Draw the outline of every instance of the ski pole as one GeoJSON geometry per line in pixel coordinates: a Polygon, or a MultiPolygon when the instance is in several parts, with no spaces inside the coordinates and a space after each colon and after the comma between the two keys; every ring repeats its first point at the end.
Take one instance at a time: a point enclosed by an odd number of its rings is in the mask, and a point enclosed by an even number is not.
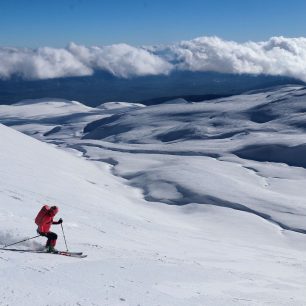
{"type": "Polygon", "coordinates": [[[65,233],[64,232],[62,223],[61,222],[61,226],[64,239],[66,247],[66,251],[68,252],[68,248],[65,236],[65,233]]]}
{"type": "Polygon", "coordinates": [[[36,238],[41,236],[39,235],[36,236],[22,240],[14,243],[10,244],[4,246],[3,249],[9,246],[10,246],[23,242],[36,238]]]}

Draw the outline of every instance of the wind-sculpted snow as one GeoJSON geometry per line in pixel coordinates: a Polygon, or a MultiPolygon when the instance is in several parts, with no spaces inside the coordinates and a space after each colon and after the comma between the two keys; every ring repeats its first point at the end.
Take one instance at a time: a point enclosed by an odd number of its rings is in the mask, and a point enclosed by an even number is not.
{"type": "MultiPolygon", "coordinates": [[[[302,131],[296,127],[304,127],[304,117],[302,112],[305,107],[306,90],[302,92],[300,87],[291,87],[289,94],[286,87],[274,93],[273,91],[264,93],[257,93],[210,101],[200,103],[166,104],[144,108],[129,112],[119,117],[116,115],[106,119],[102,119],[100,126],[96,123],[95,128],[85,135],[84,139],[103,139],[108,141],[112,141],[128,143],[139,143],[172,142],[184,140],[189,141],[195,139],[227,139],[238,138],[245,134],[254,134],[262,132],[274,132],[284,136],[286,134],[282,133],[286,125],[288,129],[292,129],[300,135],[302,131]],[[295,91],[299,92],[298,96],[295,95],[295,91]],[[108,133],[111,129],[113,132],[108,133]]],[[[201,144],[205,145],[206,141],[201,144]]]]}
{"type": "Polygon", "coordinates": [[[238,43],[233,41],[227,41],[217,37],[200,37],[192,40],[175,43],[171,45],[133,47],[124,43],[107,46],[96,46],[88,47],[71,43],[65,48],[58,48],[43,47],[35,49],[0,48],[0,56],[2,60],[0,64],[0,78],[7,79],[17,75],[27,80],[91,75],[98,70],[103,70],[111,73],[116,76],[125,78],[150,75],[166,75],[175,70],[192,71],[212,71],[225,73],[279,75],[292,77],[306,82],[306,37],[291,38],[281,37],[271,37],[268,41],[238,43]]]}
{"type": "MultiPolygon", "coordinates": [[[[10,243],[36,235],[33,219],[38,208],[45,203],[59,204],[70,249],[86,252],[90,256],[81,263],[74,259],[48,258],[43,254],[30,254],[0,251],[1,276],[6,279],[6,284],[0,291],[0,299],[11,305],[18,305],[25,295],[24,305],[46,305],[41,297],[53,292],[61,293],[53,299],[55,305],[114,305],[126,303],[132,305],[264,305],[304,305],[305,299],[304,287],[306,276],[303,266],[305,262],[306,224],[305,115],[306,89],[298,85],[251,92],[243,95],[195,103],[181,102],[146,107],[142,105],[116,102],[95,108],[87,108],[76,102],[68,101],[38,100],[11,106],[0,106],[0,121],[53,146],[45,144],[0,125],[1,148],[0,153],[0,209],[0,244],[10,243]]],[[[40,238],[35,245],[25,244],[21,248],[42,247],[44,240],[40,238]]],[[[59,234],[59,248],[64,248],[64,243],[59,234]]]]}
{"type": "Polygon", "coordinates": [[[61,130],[61,126],[55,126],[55,127],[48,131],[43,134],[43,136],[48,136],[52,134],[57,133],[61,130]]]}
{"type": "Polygon", "coordinates": [[[238,156],[242,158],[254,160],[264,162],[271,162],[284,163],[290,166],[301,167],[306,168],[306,143],[300,145],[289,147],[285,145],[281,144],[271,144],[253,145],[247,146],[239,150],[233,152],[238,156]]]}

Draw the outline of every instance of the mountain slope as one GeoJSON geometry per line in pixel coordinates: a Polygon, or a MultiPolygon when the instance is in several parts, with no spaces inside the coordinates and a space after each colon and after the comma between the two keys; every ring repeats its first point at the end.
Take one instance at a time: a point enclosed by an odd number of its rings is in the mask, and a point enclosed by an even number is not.
{"type": "MultiPolygon", "coordinates": [[[[65,108],[71,104],[32,103],[28,109],[45,108],[47,112],[31,117],[24,109],[13,122],[15,108],[0,107],[1,122],[11,123],[15,128],[51,143],[45,144],[0,124],[1,149],[0,154],[0,244],[10,243],[36,235],[33,218],[44,203],[59,205],[60,209],[58,216],[63,218],[69,249],[86,252],[88,258],[81,260],[45,254],[18,253],[0,250],[0,276],[4,281],[0,291],[0,303],[11,305],[245,305],[305,305],[304,285],[306,280],[305,261],[305,236],[294,229],[303,230],[305,169],[277,163],[262,162],[240,158],[232,152],[260,141],[272,144],[279,136],[286,146],[303,144],[303,134],[292,128],[280,130],[271,136],[265,125],[256,124],[259,131],[254,134],[242,134],[205,140],[182,133],[177,140],[165,142],[155,136],[166,132],[166,128],[173,130],[191,118],[190,126],[207,123],[212,111],[215,115],[214,124],[219,119],[230,124],[208,129],[209,135],[222,135],[219,130],[230,132],[236,128],[234,117],[240,111],[247,111],[243,120],[239,117],[239,129],[250,123],[248,109],[267,104],[266,97],[272,94],[270,103],[285,95],[292,100],[293,95],[303,94],[300,88],[286,88],[279,90],[241,96],[235,97],[197,104],[164,105],[157,107],[143,107],[139,105],[115,104],[105,108],[84,110],[82,105],[72,104],[77,108],[67,121],[65,108]],[[117,130],[107,140],[82,139],[84,126],[93,122],[90,133],[110,125],[123,126],[132,115],[134,120],[128,133],[117,130]],[[60,125],[60,131],[44,136],[45,131],[60,125]],[[63,106],[62,115],[57,114],[59,104],[63,106]],[[54,148],[55,143],[69,152],[54,148]],[[291,227],[287,231],[279,223],[291,227]],[[274,219],[265,218],[268,212],[274,219]]],[[[27,249],[41,247],[46,239],[41,238],[21,244],[18,248],[27,249]]],[[[59,234],[58,249],[64,249],[64,243],[59,226],[52,229],[59,234]]],[[[297,101],[294,110],[302,103],[297,101]]]]}
{"type": "Polygon", "coordinates": [[[85,127],[83,141],[78,140],[74,148],[81,148],[88,158],[106,160],[110,158],[116,161],[114,170],[117,175],[127,178],[133,185],[143,189],[147,200],[151,200],[180,205],[194,202],[229,207],[236,210],[247,211],[278,224],[281,228],[306,233],[304,218],[306,211],[305,193],[304,188],[306,175],[305,152],[305,103],[306,91],[304,87],[288,86],[254,92],[247,94],[197,103],[173,103],[137,109],[89,124],[94,128],[89,129],[85,127]],[[169,195],[164,191],[159,194],[156,190],[156,186],[162,189],[168,187],[169,195]],[[137,163],[137,159],[145,160],[147,164],[137,163]]]}

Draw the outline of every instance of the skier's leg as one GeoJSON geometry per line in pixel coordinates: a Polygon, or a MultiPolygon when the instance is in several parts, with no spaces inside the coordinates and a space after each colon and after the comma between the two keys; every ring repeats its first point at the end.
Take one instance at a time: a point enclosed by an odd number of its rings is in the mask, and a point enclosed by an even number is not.
{"type": "Polygon", "coordinates": [[[57,238],[57,234],[53,232],[48,232],[46,235],[46,236],[48,239],[46,246],[48,247],[50,246],[55,247],[57,238]]]}
{"type": "Polygon", "coordinates": [[[48,233],[43,233],[38,230],[37,231],[37,232],[40,236],[47,237],[48,239],[46,243],[46,247],[50,246],[49,245],[49,243],[48,233]]]}

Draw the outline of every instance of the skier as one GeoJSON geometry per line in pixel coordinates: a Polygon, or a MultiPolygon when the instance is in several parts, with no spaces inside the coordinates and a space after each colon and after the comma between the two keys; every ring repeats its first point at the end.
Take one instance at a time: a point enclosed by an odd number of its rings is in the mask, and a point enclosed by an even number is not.
{"type": "Polygon", "coordinates": [[[49,231],[52,224],[60,224],[64,221],[61,218],[57,221],[53,221],[53,219],[58,212],[59,210],[57,206],[55,206],[49,207],[48,205],[44,205],[39,212],[36,218],[35,217],[35,222],[38,226],[37,231],[40,235],[48,238],[46,245],[46,251],[49,252],[54,252],[58,251],[55,248],[57,238],[57,234],[53,232],[49,231]]]}

